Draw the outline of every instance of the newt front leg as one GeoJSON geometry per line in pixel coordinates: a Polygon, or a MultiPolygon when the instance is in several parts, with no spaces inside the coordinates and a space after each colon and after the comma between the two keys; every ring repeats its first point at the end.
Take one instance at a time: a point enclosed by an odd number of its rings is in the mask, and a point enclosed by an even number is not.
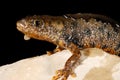
{"type": "Polygon", "coordinates": [[[59,52],[65,49],[59,46],[58,46],[52,51],[47,51],[47,55],[51,55],[57,52],[59,52]]]}
{"type": "Polygon", "coordinates": [[[80,58],[81,54],[79,49],[78,48],[78,47],[71,43],[68,47],[68,51],[69,49],[73,54],[67,61],[65,64],[64,68],[60,70],[59,69],[56,73],[56,76],[53,76],[52,80],[56,80],[60,79],[63,80],[67,80],[67,79],[69,76],[70,75],[74,77],[75,76],[77,75],[74,73],[74,69],[78,66],[76,65],[80,65],[78,63],[80,62],[80,58]]]}

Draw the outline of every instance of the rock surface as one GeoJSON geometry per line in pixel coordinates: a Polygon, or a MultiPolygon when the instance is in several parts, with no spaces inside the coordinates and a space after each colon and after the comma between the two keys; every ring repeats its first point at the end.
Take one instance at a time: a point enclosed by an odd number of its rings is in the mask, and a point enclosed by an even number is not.
{"type": "MultiPolygon", "coordinates": [[[[59,69],[62,69],[66,61],[71,55],[71,54],[68,50],[64,50],[62,51],[50,56],[46,55],[38,56],[31,58],[21,60],[11,64],[5,65],[0,67],[0,80],[51,80],[52,76],[55,75],[55,71],[59,69]]],[[[81,51],[83,55],[84,54],[90,53],[89,55],[83,56],[82,55],[82,60],[83,60],[79,66],[75,69],[75,74],[76,72],[77,77],[73,78],[74,77],[69,76],[68,80],[120,80],[120,58],[118,56],[112,55],[109,54],[99,49],[93,48],[89,49],[86,49],[81,51]]]]}

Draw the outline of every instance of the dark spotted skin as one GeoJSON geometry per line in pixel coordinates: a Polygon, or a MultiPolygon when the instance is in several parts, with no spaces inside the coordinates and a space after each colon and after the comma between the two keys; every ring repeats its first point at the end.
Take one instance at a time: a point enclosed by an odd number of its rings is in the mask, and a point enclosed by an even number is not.
{"type": "Polygon", "coordinates": [[[80,61],[80,57],[81,55],[80,51],[81,49],[90,48],[98,48],[102,49],[107,52],[111,54],[114,54],[119,55],[120,53],[120,25],[115,21],[107,17],[102,15],[92,14],[83,14],[77,13],[79,14],[69,14],[62,16],[50,16],[46,15],[38,16],[29,16],[17,22],[17,29],[26,35],[32,38],[48,41],[52,43],[57,45],[56,49],[52,52],[56,52],[66,49],[70,51],[71,51],[72,55],[67,61],[65,64],[64,68],[62,70],[58,70],[56,76],[53,76],[52,80],[59,80],[57,79],[66,80],[69,76],[70,75],[75,75],[74,70],[80,61]]]}
{"type": "MultiPolygon", "coordinates": [[[[112,54],[120,54],[120,28],[117,23],[117,22],[114,21],[106,17],[99,15],[86,14],[85,16],[85,14],[81,16],[77,17],[78,15],[79,14],[75,14],[74,17],[72,14],[71,18],[75,19],[71,21],[68,25],[64,26],[63,32],[62,36],[66,42],[67,43],[69,44],[71,42],[78,46],[81,49],[88,47],[88,48],[95,47],[100,48],[112,54]],[[87,19],[84,17],[88,16],[87,19]],[[100,19],[101,17],[101,21],[100,19]]],[[[67,21],[66,22],[67,24],[67,21]]]]}

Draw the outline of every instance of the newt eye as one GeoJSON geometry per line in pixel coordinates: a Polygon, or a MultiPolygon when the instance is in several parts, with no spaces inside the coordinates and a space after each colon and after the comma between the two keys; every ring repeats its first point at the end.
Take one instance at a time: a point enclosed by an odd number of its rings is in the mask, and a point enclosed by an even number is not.
{"type": "Polygon", "coordinates": [[[39,26],[43,26],[43,21],[41,20],[35,20],[34,22],[34,26],[39,27],[39,26]]]}
{"type": "Polygon", "coordinates": [[[38,27],[41,23],[39,23],[41,22],[36,20],[34,23],[34,25],[38,27]]]}

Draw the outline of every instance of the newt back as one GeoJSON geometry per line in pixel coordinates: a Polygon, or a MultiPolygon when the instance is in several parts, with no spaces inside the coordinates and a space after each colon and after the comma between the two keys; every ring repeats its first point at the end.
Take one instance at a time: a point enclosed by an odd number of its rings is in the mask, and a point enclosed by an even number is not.
{"type": "Polygon", "coordinates": [[[75,14],[73,15],[69,14],[65,16],[68,16],[66,17],[72,20],[70,21],[65,21],[64,26],[63,32],[62,36],[63,38],[66,42],[68,44],[71,42],[77,45],[80,49],[89,48],[94,48],[94,47],[102,49],[107,52],[111,53],[112,54],[118,54],[116,55],[120,54],[120,27],[118,23],[118,22],[115,21],[110,18],[107,17],[102,15],[90,14],[75,14]]]}

